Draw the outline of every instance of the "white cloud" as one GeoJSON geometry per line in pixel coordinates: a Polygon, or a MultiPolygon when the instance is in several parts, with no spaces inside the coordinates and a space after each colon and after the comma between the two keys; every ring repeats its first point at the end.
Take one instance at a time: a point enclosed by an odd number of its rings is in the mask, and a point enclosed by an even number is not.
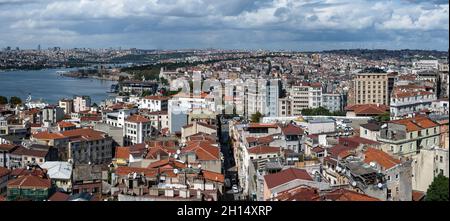
{"type": "MultiPolygon", "coordinates": [[[[11,36],[23,34],[38,41],[45,39],[54,39],[56,44],[62,44],[65,34],[75,44],[78,39],[83,39],[93,36],[103,36],[102,39],[117,41],[123,37],[148,33],[170,36],[174,33],[178,40],[185,34],[193,40],[196,36],[200,46],[203,41],[209,44],[219,43],[232,45],[221,38],[235,39],[231,36],[223,37],[224,33],[242,36],[250,36],[258,31],[258,39],[268,35],[278,35],[284,44],[289,41],[284,38],[291,38],[292,42],[301,41],[311,35],[317,35],[331,42],[335,38],[339,41],[352,41],[360,35],[375,41],[378,36],[380,41],[386,41],[386,36],[402,41],[409,35],[416,35],[420,32],[435,32],[439,34],[423,34],[419,36],[437,36],[441,39],[434,39],[441,44],[446,40],[447,44],[441,47],[448,47],[448,29],[449,5],[441,0],[433,1],[382,0],[375,2],[368,0],[258,0],[127,0],[69,0],[65,1],[47,0],[0,0],[0,25],[9,29],[11,36]],[[60,35],[56,40],[51,31],[58,30],[60,35]],[[212,35],[205,38],[205,34],[212,35]]],[[[1,42],[14,41],[15,38],[2,36],[1,42]]],[[[191,44],[196,41],[186,41],[191,44]]]]}

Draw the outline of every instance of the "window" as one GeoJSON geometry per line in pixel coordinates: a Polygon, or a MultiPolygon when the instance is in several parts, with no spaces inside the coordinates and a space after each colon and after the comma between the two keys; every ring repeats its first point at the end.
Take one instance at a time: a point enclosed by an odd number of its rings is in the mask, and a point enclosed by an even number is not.
{"type": "Polygon", "coordinates": [[[439,160],[441,164],[443,161],[443,156],[440,156],[439,160]]]}
{"type": "Polygon", "coordinates": [[[400,178],[399,177],[399,174],[396,174],[396,179],[400,178]]]}
{"type": "Polygon", "coordinates": [[[391,179],[391,177],[389,176],[387,176],[387,180],[390,181],[391,179]]]}

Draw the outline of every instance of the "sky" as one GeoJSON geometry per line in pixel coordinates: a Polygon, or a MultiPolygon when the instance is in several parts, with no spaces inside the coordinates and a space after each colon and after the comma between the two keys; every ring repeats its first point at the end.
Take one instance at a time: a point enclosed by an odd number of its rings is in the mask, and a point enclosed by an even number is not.
{"type": "Polygon", "coordinates": [[[113,47],[149,49],[180,49],[197,48],[292,50],[314,51],[337,49],[365,48],[372,49],[422,49],[448,51],[449,45],[449,0],[443,0],[58,0],[0,0],[0,49],[7,46],[25,48],[37,48],[39,44],[44,48],[57,46],[65,48],[106,48],[113,47]]]}

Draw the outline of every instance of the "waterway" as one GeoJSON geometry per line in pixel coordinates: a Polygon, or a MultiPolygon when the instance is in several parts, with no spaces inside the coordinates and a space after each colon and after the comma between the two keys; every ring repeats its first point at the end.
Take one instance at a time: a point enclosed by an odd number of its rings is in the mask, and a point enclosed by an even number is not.
{"type": "Polygon", "coordinates": [[[58,71],[69,71],[75,69],[43,69],[45,70],[22,71],[20,70],[0,72],[0,96],[7,96],[5,97],[18,96],[24,101],[30,93],[32,100],[42,99],[46,102],[52,104],[57,104],[58,100],[65,98],[72,98],[76,95],[86,95],[91,97],[92,102],[98,103],[109,97],[109,92],[112,84],[116,83],[113,81],[84,78],[62,77],[58,71]]]}

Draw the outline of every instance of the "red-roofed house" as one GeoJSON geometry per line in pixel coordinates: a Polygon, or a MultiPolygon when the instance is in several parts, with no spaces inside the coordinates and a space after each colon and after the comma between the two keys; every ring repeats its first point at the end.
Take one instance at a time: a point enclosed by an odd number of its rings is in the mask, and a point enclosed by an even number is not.
{"type": "Polygon", "coordinates": [[[184,162],[188,162],[197,164],[201,164],[203,169],[219,173],[221,173],[222,163],[222,156],[219,147],[213,146],[211,142],[207,141],[188,141],[185,147],[181,150],[180,159],[184,161],[184,162]]]}
{"type": "Polygon", "coordinates": [[[277,173],[265,175],[264,178],[264,200],[268,200],[274,198],[278,193],[300,186],[309,186],[314,188],[325,189],[329,187],[328,184],[314,181],[310,174],[306,170],[293,168],[288,168],[290,169],[283,170],[277,173]]]}
{"type": "Polygon", "coordinates": [[[364,162],[372,167],[376,169],[385,176],[386,182],[385,184],[387,189],[387,200],[400,201],[412,201],[412,172],[411,161],[406,161],[402,162],[398,159],[381,150],[369,147],[363,152],[364,162]]]}
{"type": "Polygon", "coordinates": [[[200,133],[204,133],[210,135],[215,135],[217,134],[217,130],[216,126],[215,126],[200,122],[193,122],[193,123],[182,127],[181,130],[181,142],[185,142],[187,141],[187,137],[200,133]]]}
{"type": "Polygon", "coordinates": [[[99,164],[111,161],[113,157],[112,152],[112,137],[105,133],[88,128],[81,128],[83,129],[78,129],[55,133],[43,132],[32,135],[31,140],[35,141],[41,144],[51,146],[58,150],[59,159],[65,161],[71,159],[77,163],[86,163],[99,164]]]}
{"type": "MultiPolygon", "coordinates": [[[[7,185],[7,190],[8,192],[7,197],[9,201],[18,200],[29,200],[38,201],[47,200],[53,191],[51,180],[47,177],[45,173],[36,173],[32,172],[20,176],[15,179],[9,181],[7,185]]],[[[32,170],[37,170],[36,168],[32,170]]]]}
{"type": "Polygon", "coordinates": [[[407,118],[399,120],[389,121],[381,130],[378,139],[379,142],[383,143],[382,147],[383,151],[387,152],[390,154],[405,157],[409,157],[416,154],[421,148],[430,148],[434,146],[438,146],[440,143],[440,129],[438,124],[430,119],[426,116],[418,116],[411,118],[407,118]]]}
{"type": "Polygon", "coordinates": [[[378,104],[360,104],[356,105],[350,105],[345,108],[347,112],[346,116],[348,117],[363,116],[377,116],[382,114],[389,113],[389,106],[378,104]]]}

